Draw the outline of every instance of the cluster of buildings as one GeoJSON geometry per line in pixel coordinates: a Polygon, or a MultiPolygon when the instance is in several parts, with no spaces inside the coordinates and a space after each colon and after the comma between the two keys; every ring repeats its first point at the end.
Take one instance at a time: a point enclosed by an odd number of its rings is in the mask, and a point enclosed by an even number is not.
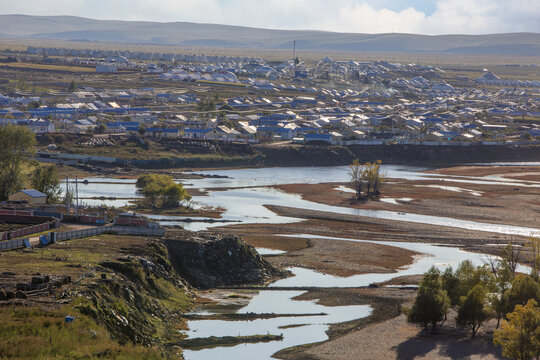
{"type": "MultiPolygon", "coordinates": [[[[0,124],[13,123],[31,128],[36,133],[64,132],[69,133],[136,134],[157,139],[170,138],[209,139],[254,142],[289,141],[293,143],[362,144],[403,143],[518,143],[536,141],[540,134],[540,95],[537,81],[502,80],[489,72],[463,86],[464,78],[453,82],[442,76],[446,71],[435,67],[413,64],[403,64],[380,61],[371,62],[337,61],[327,57],[309,67],[297,59],[273,63],[258,58],[181,56],[177,54],[152,54],[125,52],[28,48],[29,53],[47,52],[52,55],[100,57],[108,64],[125,64],[142,59],[175,60],[167,69],[159,63],[145,63],[147,77],[165,84],[158,89],[147,87],[114,90],[82,87],[73,92],[59,92],[39,97],[22,94],[0,94],[0,124]],[[184,84],[183,91],[165,90],[169,81],[188,82],[233,86],[242,90],[230,92],[230,96],[212,101],[213,108],[200,111],[199,105],[211,101],[212,93],[198,91],[196,85],[184,84]]],[[[108,142],[88,142],[97,146],[108,145],[108,142]]]]}

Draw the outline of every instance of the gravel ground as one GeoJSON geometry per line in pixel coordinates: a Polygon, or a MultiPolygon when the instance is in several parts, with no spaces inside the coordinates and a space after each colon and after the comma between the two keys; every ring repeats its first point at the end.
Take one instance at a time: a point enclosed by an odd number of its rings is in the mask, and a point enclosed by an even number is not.
{"type": "Polygon", "coordinates": [[[472,341],[468,333],[461,331],[443,331],[438,335],[423,334],[418,327],[407,323],[404,314],[383,322],[368,326],[360,330],[311,347],[305,351],[305,357],[310,356],[314,359],[327,360],[359,360],[364,359],[368,360],[407,359],[458,359],[481,360],[502,359],[499,349],[492,344],[490,337],[482,333],[472,341]]]}

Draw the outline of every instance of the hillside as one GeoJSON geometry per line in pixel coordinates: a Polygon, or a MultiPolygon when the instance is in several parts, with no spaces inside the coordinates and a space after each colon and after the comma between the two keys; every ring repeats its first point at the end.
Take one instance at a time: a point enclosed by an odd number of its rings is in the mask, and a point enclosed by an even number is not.
{"type": "Polygon", "coordinates": [[[200,46],[234,48],[285,49],[292,49],[292,42],[296,40],[298,49],[307,50],[413,53],[464,54],[535,55],[540,54],[540,33],[519,33],[476,35],[441,35],[435,36],[393,33],[389,34],[369,34],[339,33],[319,31],[275,30],[222,25],[181,22],[168,23],[133,21],[98,20],[69,16],[48,16],[0,15],[0,22],[3,26],[0,30],[0,37],[44,39],[78,41],[94,41],[124,43],[187,46],[200,46]]]}

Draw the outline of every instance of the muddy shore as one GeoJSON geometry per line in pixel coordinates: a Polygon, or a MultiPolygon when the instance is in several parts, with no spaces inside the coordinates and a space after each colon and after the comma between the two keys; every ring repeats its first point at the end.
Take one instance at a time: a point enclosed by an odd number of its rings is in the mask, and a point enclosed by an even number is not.
{"type": "Polygon", "coordinates": [[[380,198],[363,202],[354,201],[354,193],[342,191],[350,185],[337,183],[280,185],[275,187],[286,192],[299,194],[306,200],[330,205],[371,210],[385,210],[446,217],[492,223],[540,228],[540,170],[536,167],[528,168],[502,167],[459,167],[437,170],[429,173],[462,176],[497,176],[501,179],[519,179],[527,182],[513,185],[468,183],[466,178],[461,179],[457,178],[452,181],[438,179],[422,180],[388,179],[382,190],[380,198]]]}

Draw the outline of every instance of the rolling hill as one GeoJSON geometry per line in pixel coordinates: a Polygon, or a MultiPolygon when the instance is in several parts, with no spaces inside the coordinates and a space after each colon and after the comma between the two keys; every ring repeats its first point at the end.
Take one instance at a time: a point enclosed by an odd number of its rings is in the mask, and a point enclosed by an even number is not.
{"type": "Polygon", "coordinates": [[[516,33],[477,35],[440,35],[434,36],[396,33],[378,34],[341,33],[320,31],[284,30],[274,30],[236,26],[179,22],[169,23],[134,21],[100,20],[69,16],[0,15],[0,37],[64,40],[73,41],[93,41],[121,43],[238,48],[277,49],[292,49],[292,42],[296,39],[298,48],[304,50],[413,53],[527,55],[540,56],[540,33],[516,33]]]}

